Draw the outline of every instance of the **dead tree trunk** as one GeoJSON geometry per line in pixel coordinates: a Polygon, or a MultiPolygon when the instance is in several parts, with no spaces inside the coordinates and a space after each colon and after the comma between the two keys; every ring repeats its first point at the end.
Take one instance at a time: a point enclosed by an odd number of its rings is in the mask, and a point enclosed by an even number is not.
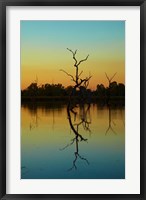
{"type": "Polygon", "coordinates": [[[79,67],[81,63],[82,63],[88,59],[89,55],[85,56],[87,57],[79,61],[78,61],[76,57],[77,50],[73,51],[72,50],[67,48],[67,50],[71,52],[73,57],[75,70],[75,75],[70,74],[64,70],[63,69],[59,70],[63,72],[68,76],[72,78],[71,79],[74,83],[73,89],[72,90],[69,96],[69,101],[67,107],[67,113],[69,121],[70,126],[77,138],[78,139],[79,137],[81,141],[82,140],[86,141],[87,140],[83,138],[81,134],[79,134],[78,129],[77,131],[73,125],[71,118],[71,113],[69,112],[74,110],[73,109],[76,105],[73,106],[72,103],[73,103],[72,100],[73,94],[77,91],[75,90],[80,89],[80,86],[84,86],[86,88],[88,87],[90,78],[92,77],[90,76],[89,76],[85,78],[81,78],[81,76],[83,72],[84,71],[79,71],[79,67]]]}

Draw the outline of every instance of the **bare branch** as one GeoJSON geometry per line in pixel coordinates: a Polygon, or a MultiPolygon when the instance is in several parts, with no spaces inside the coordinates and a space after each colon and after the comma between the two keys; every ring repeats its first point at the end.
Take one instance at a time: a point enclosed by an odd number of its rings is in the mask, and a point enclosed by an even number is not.
{"type": "Polygon", "coordinates": [[[90,76],[87,78],[86,79],[84,83],[85,88],[87,89],[88,85],[89,85],[89,81],[92,76],[90,76]]]}
{"type": "Polygon", "coordinates": [[[60,149],[60,151],[64,150],[73,144],[76,139],[75,137],[74,140],[73,138],[71,143],[66,145],[65,147],[60,149]]]}
{"type": "Polygon", "coordinates": [[[90,120],[89,122],[86,120],[84,120],[82,124],[84,129],[85,130],[89,132],[91,132],[91,128],[90,130],[89,125],[91,124],[90,120]]]}
{"type": "Polygon", "coordinates": [[[79,78],[83,72],[82,70],[78,76],[79,78]]]}
{"type": "Polygon", "coordinates": [[[73,54],[73,58],[75,61],[74,67],[75,66],[76,68],[77,63],[77,59],[75,57],[77,51],[76,49],[74,53],[71,49],[67,48],[67,50],[68,50],[73,54]]]}
{"type": "Polygon", "coordinates": [[[110,79],[106,73],[105,71],[105,74],[110,84],[113,78],[114,78],[117,73],[117,71],[110,79]]]}
{"type": "Polygon", "coordinates": [[[67,50],[68,50],[74,55],[75,55],[77,51],[76,49],[74,53],[71,49],[67,48],[67,50]]]}
{"type": "Polygon", "coordinates": [[[105,71],[105,74],[109,82],[110,82],[110,80],[105,71]]]}
{"type": "Polygon", "coordinates": [[[116,135],[117,134],[113,129],[111,126],[109,126],[106,131],[105,134],[106,136],[107,134],[110,130],[116,135]]]}
{"type": "Polygon", "coordinates": [[[109,105],[109,122],[107,130],[106,129],[105,136],[110,130],[115,134],[117,134],[114,130],[111,123],[112,121],[111,109],[109,105]]]}
{"type": "Polygon", "coordinates": [[[74,123],[73,125],[78,127],[79,126],[84,122],[80,121],[79,123],[74,123]]]}
{"type": "Polygon", "coordinates": [[[88,160],[85,158],[81,156],[80,155],[79,153],[78,156],[81,160],[87,161],[85,162],[89,165],[90,164],[88,160]]]}
{"type": "Polygon", "coordinates": [[[79,157],[82,161],[83,160],[89,165],[90,164],[88,160],[80,155],[78,152],[73,153],[75,154],[75,158],[73,162],[73,166],[69,169],[67,170],[70,171],[74,169],[76,170],[77,168],[76,163],[79,157]]]}
{"type": "Polygon", "coordinates": [[[73,76],[64,70],[62,69],[60,69],[60,71],[64,72],[64,73],[72,78],[72,81],[76,82],[75,81],[75,80],[73,76]]]}
{"type": "Polygon", "coordinates": [[[112,126],[111,129],[112,130],[114,134],[118,134],[113,130],[112,126]]]}
{"type": "Polygon", "coordinates": [[[88,76],[90,77],[86,77],[85,79],[80,79],[80,83],[78,83],[78,87],[79,86],[83,83],[85,84],[88,80],[89,81],[92,76],[88,76]]]}
{"type": "Polygon", "coordinates": [[[70,171],[75,168],[75,171],[77,169],[76,162],[78,157],[78,153],[77,152],[73,153],[75,154],[75,158],[73,162],[73,166],[69,169],[67,170],[70,171]]]}
{"type": "Polygon", "coordinates": [[[84,83],[85,87],[86,88],[87,88],[89,84],[89,80],[84,83]]]}
{"type": "Polygon", "coordinates": [[[87,57],[84,59],[79,61],[77,65],[78,66],[83,62],[87,60],[89,56],[88,54],[87,57]]]}
{"type": "Polygon", "coordinates": [[[117,72],[111,77],[110,82],[112,80],[117,73],[117,72]]]}
{"type": "Polygon", "coordinates": [[[107,134],[110,129],[110,127],[108,127],[105,133],[105,136],[107,134]]]}

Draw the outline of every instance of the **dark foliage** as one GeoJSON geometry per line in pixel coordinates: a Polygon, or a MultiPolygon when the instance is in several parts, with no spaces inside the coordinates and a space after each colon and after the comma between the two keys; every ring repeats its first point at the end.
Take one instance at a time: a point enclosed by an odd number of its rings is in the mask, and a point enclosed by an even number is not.
{"type": "MultiPolygon", "coordinates": [[[[27,88],[21,91],[22,98],[25,97],[65,97],[69,96],[73,88],[73,86],[69,86],[65,88],[62,84],[48,84],[48,83],[41,86],[38,86],[37,83],[31,83],[27,88]]],[[[122,83],[118,83],[115,81],[110,83],[109,87],[106,87],[102,84],[98,84],[96,90],[92,90],[85,88],[87,87],[81,86],[80,85],[79,90],[75,91],[73,94],[73,96],[84,97],[88,98],[93,97],[101,98],[118,97],[124,97],[125,95],[125,85],[122,83]]]]}

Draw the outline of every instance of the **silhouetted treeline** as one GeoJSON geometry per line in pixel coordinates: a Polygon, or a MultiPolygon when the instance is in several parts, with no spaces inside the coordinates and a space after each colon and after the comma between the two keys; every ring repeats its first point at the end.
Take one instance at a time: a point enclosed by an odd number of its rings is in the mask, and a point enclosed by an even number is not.
{"type": "MultiPolygon", "coordinates": [[[[25,97],[65,97],[69,96],[73,88],[73,86],[64,87],[62,84],[47,84],[49,83],[39,86],[36,84],[38,83],[31,83],[27,88],[21,91],[21,94],[22,98],[25,97]]],[[[122,83],[118,83],[115,81],[111,83],[110,83],[109,87],[106,87],[102,84],[98,84],[96,88],[96,90],[86,89],[84,86],[80,86],[78,90],[74,92],[73,96],[79,96],[85,98],[89,98],[93,97],[102,98],[125,97],[125,85],[122,83]]]]}

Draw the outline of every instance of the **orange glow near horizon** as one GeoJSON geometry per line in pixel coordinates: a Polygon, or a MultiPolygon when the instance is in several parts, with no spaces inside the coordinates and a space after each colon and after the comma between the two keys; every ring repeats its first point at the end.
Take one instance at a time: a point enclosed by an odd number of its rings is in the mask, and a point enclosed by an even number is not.
{"type": "MultiPolygon", "coordinates": [[[[59,70],[62,69],[73,75],[75,74],[75,68],[72,66],[71,68],[70,66],[65,68],[66,67],[55,68],[55,65],[53,70],[53,67],[46,67],[35,68],[35,73],[33,67],[22,67],[21,75],[22,85],[22,90],[27,88],[31,83],[35,82],[37,77],[38,86],[39,85],[40,86],[47,83],[52,84],[57,84],[59,83],[66,87],[70,85],[74,85],[74,83],[69,76],[59,70]]],[[[108,64],[110,63],[104,63],[100,65],[101,66],[100,68],[96,67],[97,66],[93,67],[92,68],[87,66],[88,64],[86,63],[79,67],[80,71],[82,71],[83,69],[82,77],[86,77],[90,75],[93,77],[90,80],[89,88],[94,90],[95,89],[96,89],[97,84],[103,84],[108,87],[108,82],[106,76],[105,77],[105,72],[107,73],[109,77],[112,77],[114,73],[118,72],[117,73],[113,80],[117,82],[118,83],[125,83],[125,74],[123,70],[120,70],[124,68],[124,62],[120,61],[122,62],[113,63],[111,62],[109,67],[108,64]]],[[[91,66],[93,66],[92,63],[91,66]]]]}
{"type": "Polygon", "coordinates": [[[37,82],[39,86],[46,83],[53,84],[57,84],[59,83],[66,87],[70,85],[74,85],[69,76],[59,70],[62,69],[73,75],[75,74],[74,61],[71,53],[66,49],[69,48],[74,51],[77,49],[76,57],[78,61],[84,59],[89,54],[88,59],[79,66],[80,72],[83,71],[81,78],[84,78],[90,75],[93,77],[90,80],[89,88],[94,90],[98,84],[103,84],[108,87],[108,82],[104,72],[106,72],[110,78],[116,73],[117,73],[112,81],[116,81],[118,83],[125,83],[125,22],[121,21],[58,21],[22,21],[21,24],[21,90],[26,89],[31,83],[35,82],[37,76],[37,82]]]}

